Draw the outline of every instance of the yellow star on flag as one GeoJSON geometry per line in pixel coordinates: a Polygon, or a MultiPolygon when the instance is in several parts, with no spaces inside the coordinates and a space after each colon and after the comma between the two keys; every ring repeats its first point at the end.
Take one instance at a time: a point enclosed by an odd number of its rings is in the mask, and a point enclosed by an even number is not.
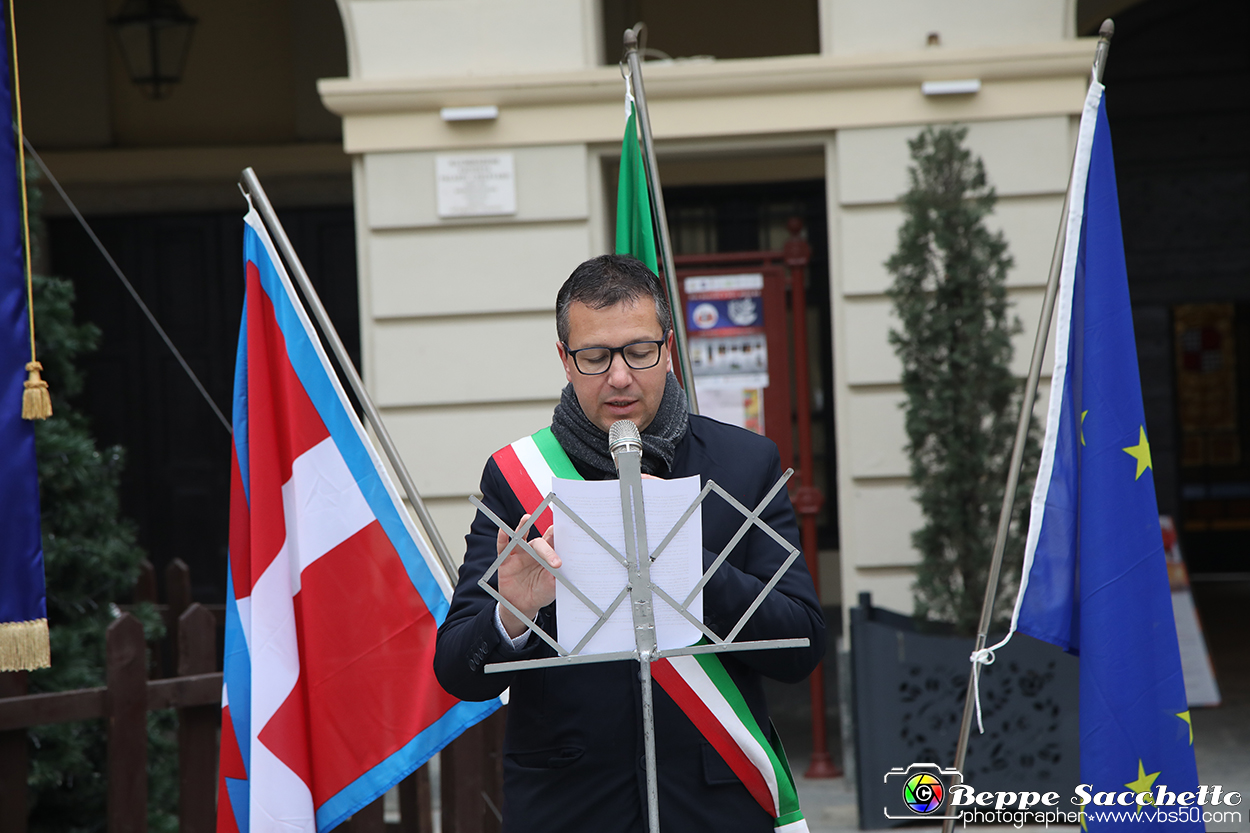
{"type": "Polygon", "coordinates": [[[1143,426],[1140,429],[1140,437],[1138,445],[1121,449],[1136,459],[1137,465],[1135,479],[1139,479],[1146,469],[1152,468],[1151,458],[1149,445],[1143,426]]]}
{"type": "MultiPolygon", "coordinates": [[[[1126,787],[1139,795],[1143,793],[1147,794],[1146,803],[1154,804],[1153,796],[1150,792],[1154,782],[1162,772],[1158,772],[1147,775],[1144,771],[1143,762],[1139,758],[1139,768],[1138,777],[1135,781],[1124,784],[1126,787]]],[[[1140,812],[1142,808],[1142,804],[1138,804],[1136,812],[1140,812]]]]}
{"type": "Polygon", "coordinates": [[[1080,442],[1083,447],[1086,444],[1083,432],[1083,424],[1089,412],[1090,411],[1086,410],[1081,413],[1080,436],[1080,442]]]}
{"type": "Polygon", "coordinates": [[[1079,812],[1079,822],[1082,829],[1088,832],[1086,821],[1085,808],[1082,806],[1079,812]]]}
{"type": "Polygon", "coordinates": [[[1189,728],[1189,742],[1192,747],[1193,743],[1193,730],[1190,710],[1186,710],[1175,715],[1176,716],[1188,724],[1189,728]]]}

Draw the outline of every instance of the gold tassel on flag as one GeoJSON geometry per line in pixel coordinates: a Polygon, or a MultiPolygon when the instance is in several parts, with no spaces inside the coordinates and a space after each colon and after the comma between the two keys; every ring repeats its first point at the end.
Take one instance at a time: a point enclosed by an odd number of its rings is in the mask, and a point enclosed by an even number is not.
{"type": "MultiPolygon", "coordinates": [[[[22,204],[23,237],[31,350],[31,360],[25,367],[29,374],[24,386],[22,409],[22,418],[28,420],[44,420],[52,416],[52,407],[47,382],[42,379],[40,373],[43,369],[36,356],[29,221],[22,119],[14,4],[9,3],[13,66],[13,86],[17,132],[18,174],[22,204]]],[[[43,626],[44,638],[46,642],[47,627],[45,622],[43,626]]]]}
{"type": "Polygon", "coordinates": [[[25,367],[29,374],[28,379],[24,384],[22,411],[22,418],[28,420],[41,420],[46,419],[52,415],[52,407],[47,382],[41,379],[42,364],[37,361],[32,361],[27,363],[25,367]]]}
{"type": "Polygon", "coordinates": [[[28,621],[0,623],[0,671],[19,671],[50,667],[50,650],[48,624],[46,618],[28,621]]]}

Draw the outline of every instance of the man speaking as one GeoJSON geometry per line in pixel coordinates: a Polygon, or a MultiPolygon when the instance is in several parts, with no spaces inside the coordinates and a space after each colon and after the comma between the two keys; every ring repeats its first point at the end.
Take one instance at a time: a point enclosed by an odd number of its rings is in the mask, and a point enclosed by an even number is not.
{"type": "MultiPolygon", "coordinates": [[[[434,667],[440,683],[451,694],[464,700],[486,700],[511,687],[504,747],[504,832],[640,831],[647,829],[647,797],[639,666],[632,660],[485,674],[487,664],[555,655],[551,648],[477,585],[508,540],[480,510],[467,537],[467,550],[451,606],[439,632],[434,667]]],[[[618,474],[608,449],[608,428],[619,419],[634,421],[642,434],[642,472],[665,479],[698,475],[702,484],[713,480],[747,507],[755,508],[782,475],[778,451],[773,442],[743,429],[689,413],[685,396],[669,367],[674,344],[671,311],[659,279],[640,261],[624,255],[603,255],[579,265],[557,295],[557,351],[568,381],[548,429],[541,430],[526,447],[589,480],[615,479],[618,474]]],[[[721,755],[687,713],[657,684],[653,691],[660,825],[673,831],[770,831],[779,820],[760,796],[721,755]]],[[[718,654],[730,681],[765,739],[771,731],[761,677],[793,683],[813,671],[825,650],[825,622],[803,558],[795,560],[737,636],[737,641],[808,637],[809,647],[718,654]]],[[[753,525],[703,589],[704,624],[723,638],[786,559],[788,552],[753,525]]],[[[519,547],[502,564],[494,580],[502,596],[549,633],[556,633],[555,579],[519,547]]],[[[481,481],[482,503],[515,528],[523,523],[534,492],[516,453],[517,442],[488,459],[481,481]]],[[[744,517],[714,494],[702,503],[704,570],[738,531],[744,517]]],[[[798,549],[796,513],[782,489],[759,517],[798,549]]],[[[549,531],[532,546],[554,568],[560,567],[559,546],[549,531]]]]}

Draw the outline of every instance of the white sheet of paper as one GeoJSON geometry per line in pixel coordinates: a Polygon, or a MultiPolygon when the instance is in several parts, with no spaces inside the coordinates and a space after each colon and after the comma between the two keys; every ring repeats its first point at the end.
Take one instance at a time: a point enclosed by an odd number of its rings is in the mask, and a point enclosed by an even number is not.
{"type": "MultiPolygon", "coordinates": [[[[561,574],[604,611],[628,583],[627,569],[557,507],[553,506],[554,546],[562,561],[561,574]]],[[[552,478],[552,491],[622,556],[626,555],[619,480],[587,481],[552,478]]],[[[702,527],[700,506],[650,567],[651,581],[681,603],[702,576],[702,527]]],[[[671,480],[643,479],[643,493],[649,553],[656,549],[701,490],[698,476],[671,480]]],[[[571,651],[598,620],[598,616],[561,583],[557,581],[556,600],[558,624],[557,640],[571,651]]],[[[631,603],[627,595],[603,627],[594,635],[580,653],[589,654],[635,650],[631,603]]],[[[661,649],[688,646],[700,640],[701,632],[659,596],[653,596],[657,643],[661,649]]],[[[702,622],[702,592],[687,608],[696,619],[702,622]]]]}

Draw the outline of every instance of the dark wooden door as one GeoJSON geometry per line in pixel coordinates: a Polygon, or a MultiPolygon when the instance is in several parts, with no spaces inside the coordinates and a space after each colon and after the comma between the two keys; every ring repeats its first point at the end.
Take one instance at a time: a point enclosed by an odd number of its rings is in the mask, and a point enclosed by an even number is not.
{"type": "Polygon", "coordinates": [[[1250,565],[1250,405],[1245,324],[1234,323],[1236,378],[1241,395],[1235,432],[1242,451],[1213,460],[1185,453],[1184,394],[1178,387],[1177,366],[1186,360],[1177,344],[1177,305],[1232,304],[1239,323],[1250,304],[1250,100],[1245,90],[1250,80],[1250,7],[1242,0],[1145,0],[1115,16],[1116,34],[1106,73],[1106,105],[1114,148],[1119,200],[1145,410],[1159,511],[1175,517],[1191,574],[1249,574],[1250,565]],[[1220,38],[1203,35],[1211,21],[1219,21],[1220,38]]]}

